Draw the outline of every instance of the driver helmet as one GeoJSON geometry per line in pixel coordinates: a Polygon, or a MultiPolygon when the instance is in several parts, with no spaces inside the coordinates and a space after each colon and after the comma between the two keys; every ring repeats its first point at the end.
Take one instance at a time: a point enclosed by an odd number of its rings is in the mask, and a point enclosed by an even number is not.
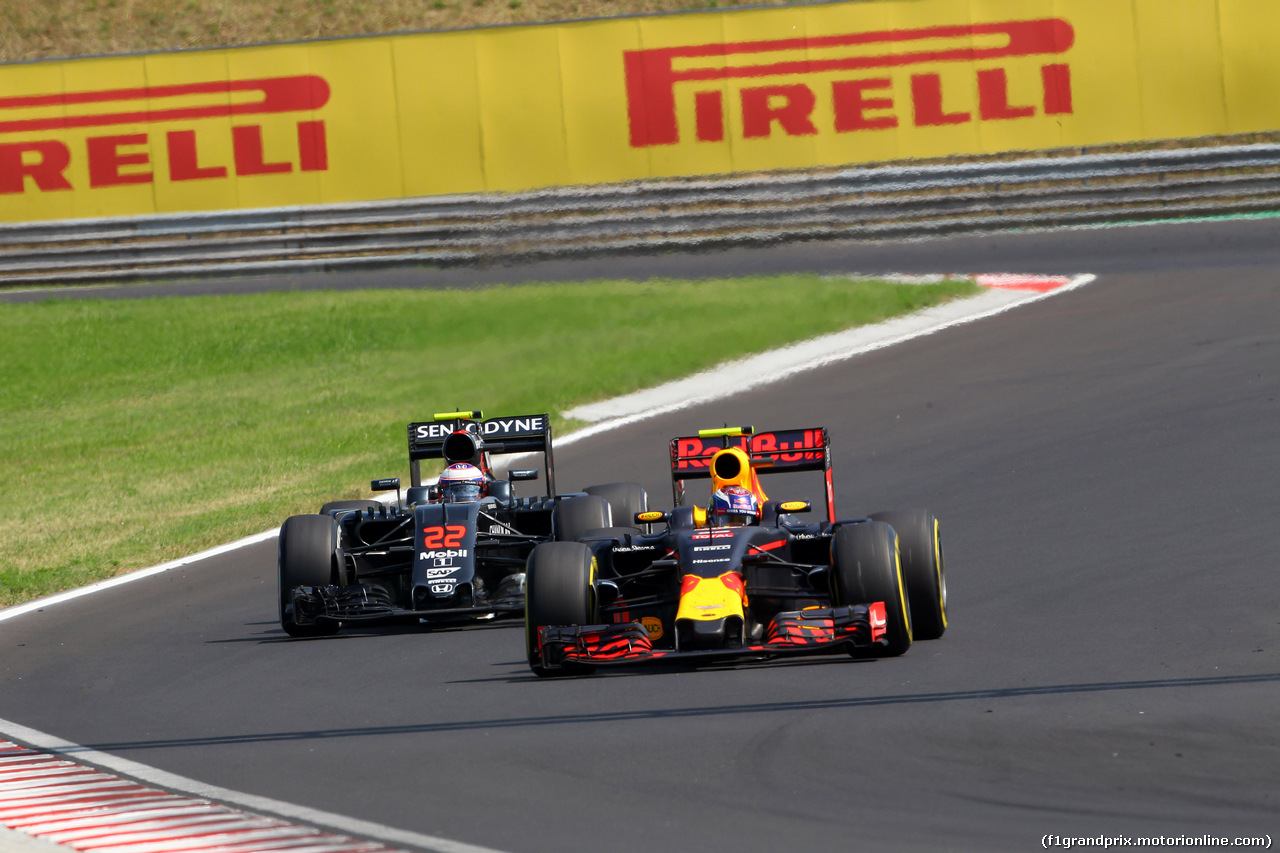
{"type": "Polygon", "coordinates": [[[487,491],[486,485],[487,479],[479,468],[469,463],[456,463],[448,466],[441,474],[439,480],[439,489],[442,501],[446,503],[477,502],[487,491]]]}
{"type": "Polygon", "coordinates": [[[709,527],[733,527],[757,523],[762,515],[757,498],[751,491],[741,486],[726,484],[712,494],[707,516],[709,527]]]}

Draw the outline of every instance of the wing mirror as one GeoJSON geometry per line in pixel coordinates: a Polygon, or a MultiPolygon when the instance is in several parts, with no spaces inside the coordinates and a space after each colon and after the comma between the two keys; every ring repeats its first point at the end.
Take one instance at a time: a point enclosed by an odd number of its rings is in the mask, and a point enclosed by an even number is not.
{"type": "Polygon", "coordinates": [[[397,504],[401,504],[400,485],[400,479],[396,477],[372,480],[370,486],[371,490],[376,492],[396,490],[397,495],[397,504]]]}
{"type": "Polygon", "coordinates": [[[634,518],[634,522],[641,525],[662,522],[669,522],[671,513],[663,511],[645,511],[637,513],[634,518]]]}
{"type": "Polygon", "coordinates": [[[597,602],[600,607],[607,607],[615,603],[621,596],[620,589],[616,583],[610,580],[598,580],[595,585],[597,602]]]}
{"type": "Polygon", "coordinates": [[[508,471],[507,478],[511,481],[523,481],[536,480],[539,474],[538,469],[513,469],[508,471]]]}

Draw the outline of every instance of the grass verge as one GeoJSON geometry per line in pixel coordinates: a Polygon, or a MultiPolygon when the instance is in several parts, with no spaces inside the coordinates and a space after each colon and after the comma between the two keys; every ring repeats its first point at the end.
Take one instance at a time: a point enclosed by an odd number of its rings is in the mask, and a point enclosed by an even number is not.
{"type": "Polygon", "coordinates": [[[599,282],[498,287],[480,290],[320,292],[132,300],[57,300],[0,307],[0,413],[0,607],[158,563],[276,526],[291,513],[313,512],[323,500],[362,496],[371,477],[407,474],[404,425],[444,409],[483,408],[488,416],[550,411],[560,435],[568,424],[557,415],[575,405],[638,390],[737,357],[817,335],[878,321],[976,291],[966,280],[919,287],[802,275],[718,281],[599,282]]]}

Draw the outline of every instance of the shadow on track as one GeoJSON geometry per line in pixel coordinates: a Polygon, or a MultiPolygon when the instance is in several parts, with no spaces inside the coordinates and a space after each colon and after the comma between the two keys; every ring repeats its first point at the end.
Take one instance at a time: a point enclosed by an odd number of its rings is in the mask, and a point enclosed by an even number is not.
{"type": "Polygon", "coordinates": [[[276,621],[268,622],[246,623],[250,626],[272,626],[258,635],[220,639],[206,640],[206,644],[225,644],[248,643],[262,645],[304,642],[331,642],[364,638],[410,634],[441,634],[462,632],[475,632],[516,627],[523,629],[523,620],[500,619],[467,623],[430,625],[402,625],[388,624],[345,627],[337,634],[326,636],[295,638],[287,636],[276,621]]]}
{"type": "Polygon", "coordinates": [[[216,736],[159,740],[102,742],[61,750],[67,754],[90,750],[113,752],[166,748],[332,739],[336,738],[441,733],[475,730],[567,725],[756,714],[794,713],[804,711],[992,699],[1061,694],[1229,686],[1280,681],[1280,672],[1253,675],[1163,679],[1034,686],[934,693],[899,694],[841,699],[762,703],[747,705],[710,705],[701,707],[639,710],[529,717],[514,717],[405,725],[265,733],[256,735],[216,736]]]}

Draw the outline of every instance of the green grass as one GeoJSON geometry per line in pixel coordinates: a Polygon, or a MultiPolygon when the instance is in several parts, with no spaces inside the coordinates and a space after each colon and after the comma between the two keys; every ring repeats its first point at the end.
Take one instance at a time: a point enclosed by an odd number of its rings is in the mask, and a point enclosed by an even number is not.
{"type": "MultiPolygon", "coordinates": [[[[792,275],[729,281],[553,284],[477,290],[320,292],[132,300],[58,300],[0,307],[0,504],[0,606],[74,587],[274,527],[290,514],[314,511],[323,500],[362,496],[371,477],[407,475],[406,424],[442,410],[481,408],[489,415],[552,412],[647,387],[738,356],[911,311],[976,289],[961,280],[927,287],[792,275]]],[[[663,448],[654,447],[654,465],[662,464],[663,448]]],[[[556,417],[559,434],[571,425],[556,417]]]]}

